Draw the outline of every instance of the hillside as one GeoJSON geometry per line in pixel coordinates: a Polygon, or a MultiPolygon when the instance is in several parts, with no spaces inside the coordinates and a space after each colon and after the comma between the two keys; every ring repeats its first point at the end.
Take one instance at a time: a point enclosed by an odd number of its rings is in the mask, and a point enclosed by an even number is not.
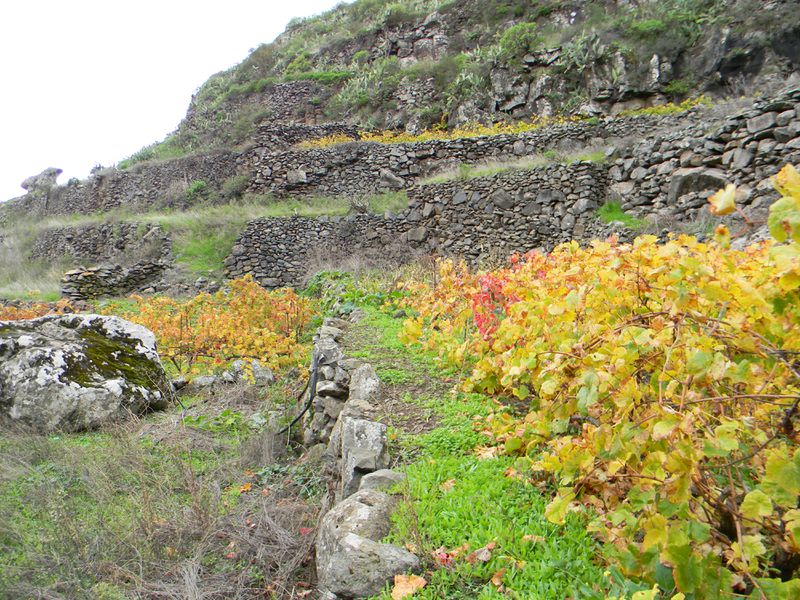
{"type": "Polygon", "coordinates": [[[211,77],[198,91],[175,134],[123,163],[246,144],[255,126],[260,122],[291,121],[310,123],[345,121],[366,128],[400,128],[415,133],[440,123],[452,128],[466,123],[528,118],[533,115],[569,114],[602,115],[707,93],[740,95],[748,90],[768,90],[800,65],[800,19],[793,1],[756,2],[752,0],[664,0],[652,1],[578,0],[570,2],[504,0],[478,1],[413,0],[401,2],[358,0],[316,17],[294,23],[273,43],[256,48],[240,65],[211,77]]]}
{"type": "Polygon", "coordinates": [[[428,599],[793,600],[800,597],[800,18],[796,0],[522,1],[359,0],[290,26],[283,35],[201,86],[174,134],[116,165],[58,186],[56,167],[24,180],[25,195],[0,204],[0,599],[185,600],[377,600],[428,599]]]}

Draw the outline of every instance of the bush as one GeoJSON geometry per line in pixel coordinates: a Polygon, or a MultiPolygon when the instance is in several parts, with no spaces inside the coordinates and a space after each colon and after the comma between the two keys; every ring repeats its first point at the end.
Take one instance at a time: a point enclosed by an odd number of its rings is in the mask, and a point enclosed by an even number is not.
{"type": "Polygon", "coordinates": [[[394,94],[402,79],[402,74],[397,57],[388,57],[376,60],[365,70],[349,79],[332,100],[331,109],[333,113],[341,115],[369,105],[376,106],[385,106],[394,99],[394,94]]]}
{"type": "Polygon", "coordinates": [[[167,160],[180,157],[186,155],[186,149],[180,144],[175,136],[170,135],[163,141],[152,144],[143,148],[129,157],[119,162],[118,169],[127,169],[136,164],[141,162],[167,160]]]}
{"type": "Polygon", "coordinates": [[[240,198],[246,190],[250,181],[250,176],[243,174],[238,174],[230,177],[223,182],[221,190],[222,196],[227,199],[233,199],[240,198]]]}
{"type": "Polygon", "coordinates": [[[706,96],[702,95],[694,98],[689,98],[680,103],[676,104],[671,102],[663,105],[630,110],[621,112],[619,116],[635,116],[639,115],[660,116],[679,114],[686,112],[699,106],[708,106],[712,103],[706,96]]]}
{"type": "Polygon", "coordinates": [[[224,368],[232,360],[242,358],[255,358],[275,370],[291,367],[301,367],[306,360],[306,348],[298,341],[313,317],[313,308],[309,299],[300,297],[291,289],[267,291],[249,276],[229,282],[229,290],[212,294],[202,293],[188,300],[178,300],[166,297],[138,298],[135,308],[126,311],[112,303],[104,312],[116,314],[148,328],[156,335],[160,354],[177,372],[194,374],[207,373],[217,368],[224,368]]]}
{"type": "Polygon", "coordinates": [[[689,77],[683,77],[685,78],[675,79],[669,82],[664,88],[665,93],[671,96],[686,96],[695,87],[695,82],[693,78],[689,77]]]}
{"type": "Polygon", "coordinates": [[[660,19],[645,19],[631,22],[628,26],[629,32],[638,37],[646,38],[660,34],[666,30],[666,24],[660,19]]]}
{"type": "Polygon", "coordinates": [[[521,23],[511,27],[504,32],[500,38],[499,42],[500,52],[500,58],[506,62],[512,63],[520,61],[525,55],[533,52],[540,47],[542,40],[541,36],[537,32],[537,27],[535,23],[521,23]]]}
{"type": "Polygon", "coordinates": [[[292,59],[287,65],[284,71],[284,76],[286,76],[297,73],[307,72],[311,71],[313,67],[310,58],[310,53],[303,51],[292,59]]]}
{"type": "Polygon", "coordinates": [[[421,16],[418,12],[400,3],[396,3],[388,6],[385,13],[384,24],[389,28],[397,27],[414,22],[421,16]]]}
{"type": "Polygon", "coordinates": [[[209,187],[206,181],[202,180],[193,180],[188,186],[186,190],[186,199],[190,202],[195,202],[206,197],[209,191],[209,187]]]}
{"type": "Polygon", "coordinates": [[[600,220],[606,223],[620,222],[631,230],[640,230],[646,225],[646,221],[633,216],[625,212],[618,202],[608,202],[598,209],[597,215],[600,220]]]}
{"type": "Polygon", "coordinates": [[[234,83],[229,86],[225,93],[221,97],[222,101],[239,96],[262,92],[268,87],[275,84],[278,80],[274,77],[266,77],[260,79],[251,81],[247,83],[238,84],[234,83]]]}
{"type": "MultiPolygon", "coordinates": [[[[679,590],[699,599],[732,595],[740,580],[752,582],[743,594],[753,598],[795,598],[800,590],[800,445],[796,433],[800,423],[800,375],[797,370],[800,313],[800,174],[788,165],[773,180],[782,197],[772,205],[767,223],[776,243],[759,243],[738,251],[730,248],[730,232],[720,224],[711,244],[684,235],[661,244],[654,236],[640,236],[630,245],[611,240],[582,248],[575,242],[560,245],[549,253],[512,257],[510,267],[479,274],[445,261],[434,286],[403,282],[403,288],[417,290],[405,306],[415,316],[405,322],[403,342],[419,341],[439,353],[445,365],[473,367],[464,389],[527,402],[530,413],[520,416],[513,401],[484,421],[500,453],[516,457],[515,474],[555,495],[543,513],[550,522],[561,525],[573,510],[585,511],[591,520],[586,528],[604,542],[603,554],[613,571],[662,589],[668,599],[679,590]]],[[[733,185],[709,198],[713,215],[726,215],[735,211],[733,185]]]]}
{"type": "Polygon", "coordinates": [[[353,55],[352,59],[352,63],[360,66],[366,64],[369,59],[369,52],[366,50],[360,50],[353,55]]]}
{"type": "Polygon", "coordinates": [[[313,81],[325,85],[335,85],[343,82],[347,80],[352,76],[352,72],[348,71],[308,71],[304,72],[294,72],[284,76],[284,81],[293,81],[306,80],[313,81]]]}

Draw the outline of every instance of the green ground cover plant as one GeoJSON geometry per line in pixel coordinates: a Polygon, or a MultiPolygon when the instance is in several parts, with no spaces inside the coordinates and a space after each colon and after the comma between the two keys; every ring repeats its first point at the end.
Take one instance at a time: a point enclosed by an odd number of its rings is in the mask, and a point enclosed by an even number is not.
{"type": "Polygon", "coordinates": [[[619,202],[611,201],[606,203],[597,210],[597,215],[600,220],[606,223],[611,223],[618,222],[635,231],[643,229],[647,226],[647,221],[629,214],[623,210],[619,202]]]}
{"type": "MultiPolygon", "coordinates": [[[[482,394],[468,394],[449,389],[459,379],[459,368],[438,366],[434,354],[407,347],[400,339],[403,320],[390,315],[395,298],[385,306],[365,305],[366,318],[354,326],[361,357],[375,365],[390,393],[428,379],[429,386],[404,395],[404,402],[415,408],[419,418],[434,419],[437,425],[422,435],[408,433],[400,426],[390,428],[393,450],[402,463],[397,467],[407,472],[408,482],[397,489],[404,499],[393,517],[393,529],[388,541],[413,548],[423,559],[427,584],[414,598],[502,598],[565,597],[578,592],[586,598],[602,598],[611,589],[641,590],[620,577],[616,584],[596,561],[599,546],[586,530],[586,522],[578,514],[570,517],[568,524],[555,526],[544,517],[548,497],[515,475],[515,458],[486,451],[491,438],[475,424],[494,410],[494,400],[482,394]]],[[[391,585],[379,598],[388,600],[391,596],[391,585]]]]}

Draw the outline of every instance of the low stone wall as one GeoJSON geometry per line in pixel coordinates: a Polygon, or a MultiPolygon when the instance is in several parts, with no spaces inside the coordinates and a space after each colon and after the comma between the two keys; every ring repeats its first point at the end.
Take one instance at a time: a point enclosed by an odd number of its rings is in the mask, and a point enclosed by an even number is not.
{"type": "Polygon", "coordinates": [[[225,262],[229,278],[251,273],[263,286],[272,287],[301,284],[306,275],[323,263],[357,256],[367,261],[379,261],[387,264],[407,262],[417,255],[435,253],[465,257],[474,261],[490,256],[504,256],[538,247],[550,248],[561,241],[584,238],[596,208],[604,202],[607,178],[604,166],[587,163],[578,163],[571,165],[555,165],[527,171],[515,171],[464,181],[460,180],[414,188],[409,191],[410,202],[407,210],[396,216],[360,215],[338,218],[274,218],[251,221],[225,262]]]}
{"type": "Polygon", "coordinates": [[[8,211],[31,215],[59,215],[100,213],[122,207],[134,210],[151,210],[159,208],[187,208],[190,204],[185,191],[192,182],[202,180],[211,188],[220,187],[227,178],[246,171],[248,159],[233,151],[203,155],[190,156],[168,161],[137,164],[126,170],[109,169],[98,172],[86,180],[52,188],[48,192],[31,193],[2,204],[2,212],[8,211]]]}
{"type": "Polygon", "coordinates": [[[255,144],[260,148],[272,152],[287,150],[297,144],[305,141],[314,140],[330,136],[341,136],[356,140],[360,139],[358,128],[354,126],[342,123],[331,123],[318,125],[294,123],[270,123],[259,126],[254,137],[255,144]]]}
{"type": "Polygon", "coordinates": [[[424,251],[428,248],[416,242],[407,243],[403,235],[412,226],[401,218],[387,219],[374,215],[358,215],[344,218],[310,218],[302,217],[258,219],[250,222],[234,246],[231,254],[225,261],[227,276],[233,279],[250,273],[265,287],[275,287],[301,285],[312,267],[341,260],[350,256],[355,256],[384,263],[400,263],[409,261],[417,251],[424,251]]]}
{"type": "Polygon", "coordinates": [[[632,117],[568,123],[524,133],[405,144],[356,143],[339,145],[324,149],[274,151],[296,141],[337,133],[354,137],[359,135],[354,128],[342,124],[319,125],[263,125],[254,146],[244,153],[220,152],[159,162],[140,163],[126,170],[107,169],[99,171],[86,180],[36,191],[0,205],[0,226],[5,218],[3,213],[20,213],[46,215],[85,214],[100,213],[122,207],[139,210],[188,207],[191,203],[185,191],[194,181],[204,181],[213,193],[210,200],[215,201],[224,182],[235,174],[249,177],[249,192],[282,196],[347,195],[370,195],[384,190],[410,187],[422,176],[463,163],[471,164],[494,159],[512,159],[553,148],[618,137],[635,136],[698,119],[697,113],[664,117],[632,117]]]}
{"type": "Polygon", "coordinates": [[[150,258],[154,259],[167,258],[171,251],[171,242],[169,236],[157,225],[134,223],[105,223],[98,225],[75,227],[55,228],[44,231],[37,238],[30,253],[30,258],[56,260],[67,255],[78,262],[85,263],[115,262],[121,264],[131,264],[143,259],[150,258]]]}
{"type": "Polygon", "coordinates": [[[359,143],[343,144],[324,149],[294,150],[274,154],[252,152],[250,167],[255,174],[249,191],[263,194],[313,196],[354,196],[374,194],[389,189],[409,188],[422,176],[463,163],[472,164],[490,160],[512,159],[535,154],[549,149],[606,139],[635,136],[693,121],[697,116],[694,112],[675,116],[657,117],[646,116],[574,122],[544,128],[525,133],[398,144],[359,143]]]}
{"type": "Polygon", "coordinates": [[[522,252],[539,247],[549,249],[563,241],[585,238],[588,224],[593,221],[595,210],[604,202],[607,182],[606,167],[591,163],[577,163],[570,165],[553,165],[528,171],[515,171],[463,181],[459,180],[414,188],[409,192],[410,202],[408,211],[400,217],[414,227],[408,237],[417,241],[430,240],[429,247],[439,253],[463,257],[474,260],[493,255],[504,257],[515,252],[522,252]]]}
{"type": "Polygon", "coordinates": [[[62,280],[62,295],[73,300],[88,300],[103,297],[111,297],[122,296],[143,287],[150,282],[158,278],[166,270],[166,265],[160,261],[143,261],[128,268],[117,264],[94,267],[86,269],[82,268],[67,272],[62,280]]]}
{"type": "Polygon", "coordinates": [[[381,542],[390,531],[390,516],[398,499],[385,492],[406,478],[404,474],[388,470],[389,461],[387,426],[374,420],[381,391],[381,382],[371,366],[345,356],[340,344],[346,322],[327,318],[315,337],[314,351],[318,376],[311,410],[306,419],[304,441],[310,455],[322,456],[325,473],[328,479],[328,493],[323,502],[316,544],[316,562],[318,585],[324,599],[361,598],[376,595],[395,575],[420,569],[420,559],[406,549],[381,542]]]}
{"type": "Polygon", "coordinates": [[[297,81],[270,85],[260,92],[241,95],[229,99],[221,106],[211,106],[207,103],[201,109],[193,98],[185,118],[181,124],[177,134],[183,138],[207,138],[212,137],[223,138],[230,134],[231,119],[235,119],[238,115],[260,113],[265,115],[265,119],[277,123],[317,123],[325,120],[324,110],[326,102],[335,89],[312,81],[297,81]]]}

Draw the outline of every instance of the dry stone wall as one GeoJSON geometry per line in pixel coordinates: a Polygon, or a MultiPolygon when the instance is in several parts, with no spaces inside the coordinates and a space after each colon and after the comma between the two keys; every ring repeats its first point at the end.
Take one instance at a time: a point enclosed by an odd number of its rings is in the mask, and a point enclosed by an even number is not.
{"type": "MultiPolygon", "coordinates": [[[[33,191],[4,209],[36,214],[97,213],[121,206],[146,208],[165,204],[171,188],[180,189],[173,202],[186,203],[185,187],[199,179],[216,188],[233,174],[249,174],[251,191],[278,195],[366,195],[385,189],[407,189],[410,206],[399,215],[358,215],[336,218],[259,219],[249,224],[224,264],[231,278],[251,273],[265,286],[299,285],[311,270],[354,255],[373,263],[403,263],[422,253],[462,256],[473,261],[541,247],[546,249],[568,239],[586,240],[606,232],[593,215],[608,196],[619,198],[624,209],[646,216],[663,216],[685,222],[701,218],[710,192],[731,181],[741,185],[741,203],[752,211],[765,210],[775,196],[766,178],[787,162],[800,163],[800,88],[796,87],[725,119],[703,111],[668,117],[633,117],[569,123],[521,134],[391,145],[356,143],[311,150],[270,151],[270,147],[331,134],[358,135],[352,129],[342,125],[316,126],[262,127],[261,143],[243,154],[231,153],[190,157],[95,175],[85,182],[33,191]],[[547,149],[590,142],[630,139],[648,138],[624,149],[612,165],[581,163],[502,173],[493,176],[428,185],[420,185],[421,176],[463,163],[470,164],[535,154],[547,149]]],[[[139,260],[132,225],[126,229],[66,230],[47,234],[36,243],[33,255],[44,259],[68,252],[84,262],[103,262],[118,254],[133,254],[139,260]]],[[[147,257],[129,267],[117,264],[71,272],[65,281],[64,292],[74,298],[132,291],[164,268],[166,251],[158,258],[147,257]]]]}
{"type": "Polygon", "coordinates": [[[325,121],[324,108],[334,88],[318,84],[312,81],[298,81],[268,85],[260,92],[229,97],[222,106],[205,102],[197,97],[193,98],[186,117],[176,133],[181,139],[223,140],[230,135],[231,122],[239,115],[247,115],[260,116],[265,120],[276,123],[317,123],[325,121]]]}
{"type": "Polygon", "coordinates": [[[301,217],[260,219],[252,221],[237,241],[225,263],[228,277],[235,278],[251,273],[264,287],[298,286],[315,267],[355,256],[370,262],[374,261],[386,264],[407,262],[418,252],[425,252],[427,247],[415,239],[409,240],[405,235],[412,225],[398,217],[386,219],[376,215],[358,215],[341,218],[313,218],[301,217]]]}
{"type": "Polygon", "coordinates": [[[331,136],[341,136],[356,140],[360,139],[358,128],[354,126],[341,123],[331,123],[318,125],[293,123],[271,123],[259,125],[254,138],[255,143],[263,150],[267,150],[272,152],[286,150],[299,143],[331,136]]]}
{"type": "Polygon", "coordinates": [[[226,180],[237,175],[249,177],[249,192],[282,196],[357,196],[410,187],[422,176],[463,163],[469,164],[496,159],[511,159],[547,150],[606,139],[635,136],[697,120],[698,114],[691,113],[676,116],[658,117],[643,116],[568,123],[525,133],[403,144],[344,144],[324,149],[275,151],[297,142],[335,134],[357,137],[359,133],[351,127],[339,124],[319,125],[262,125],[252,147],[244,152],[221,152],[189,156],[167,161],[136,164],[128,170],[107,169],[97,171],[89,179],[33,192],[5,203],[0,211],[0,226],[7,214],[15,213],[44,215],[95,214],[121,208],[140,211],[167,208],[187,208],[192,204],[185,191],[194,181],[203,181],[212,192],[209,201],[220,200],[218,192],[226,180]]]}
{"type": "Polygon", "coordinates": [[[110,261],[119,262],[124,260],[129,264],[145,258],[159,259],[168,257],[171,251],[171,242],[169,236],[157,225],[134,223],[106,223],[92,226],[56,228],[47,230],[38,236],[29,255],[35,259],[58,260],[67,255],[81,263],[96,263],[110,261]]]}
{"type": "Polygon", "coordinates": [[[3,206],[3,211],[15,212],[23,214],[45,215],[94,214],[121,208],[143,211],[164,208],[187,208],[190,203],[185,191],[192,182],[202,180],[210,187],[220,187],[225,180],[246,170],[247,160],[240,153],[230,152],[191,156],[168,161],[137,164],[126,170],[111,169],[98,171],[87,180],[54,187],[46,192],[30,194],[10,201],[3,206]]]}
{"type": "Polygon", "coordinates": [[[707,125],[698,124],[664,135],[655,136],[632,147],[612,165],[609,171],[613,192],[621,199],[623,208],[644,215],[665,215],[693,221],[705,210],[708,194],[730,182],[742,186],[738,203],[754,210],[764,210],[777,197],[767,179],[787,163],[800,164],[800,86],[771,99],[755,103],[751,109],[732,115],[706,133],[707,125]]]}
{"type": "Polygon", "coordinates": [[[484,161],[513,159],[542,152],[554,148],[568,147],[607,139],[637,136],[696,120],[698,114],[690,113],[677,116],[653,117],[647,116],[573,122],[523,133],[399,144],[357,143],[339,145],[324,149],[294,150],[272,154],[265,151],[251,153],[251,170],[255,173],[250,192],[280,196],[365,196],[387,190],[411,187],[420,178],[434,172],[463,164],[474,164],[484,161]]]}
{"type": "Polygon", "coordinates": [[[161,276],[167,267],[166,263],[159,261],[142,261],[129,267],[124,267],[117,264],[103,265],[86,269],[82,268],[69,271],[65,274],[62,280],[62,296],[75,300],[88,300],[103,297],[111,297],[122,296],[139,289],[161,276]]]}
{"type": "Polygon", "coordinates": [[[42,260],[62,260],[65,255],[79,263],[97,265],[89,267],[81,266],[66,273],[62,280],[62,295],[74,301],[92,299],[107,296],[120,296],[146,287],[161,276],[173,264],[171,237],[157,225],[138,223],[106,223],[91,226],[58,228],[47,230],[40,234],[33,245],[30,256],[42,260]]]}
{"type": "Polygon", "coordinates": [[[318,584],[322,598],[333,600],[337,598],[362,598],[378,594],[395,575],[420,569],[420,559],[406,549],[381,542],[390,531],[390,515],[398,499],[384,492],[406,478],[404,474],[387,469],[389,461],[387,426],[375,420],[382,393],[381,382],[371,365],[346,357],[340,344],[349,322],[326,318],[315,336],[313,370],[316,366],[316,378],[312,375],[310,411],[306,415],[303,437],[310,456],[322,457],[323,471],[328,481],[328,492],[323,500],[315,553],[318,584]]]}
{"type": "Polygon", "coordinates": [[[558,243],[572,239],[584,239],[596,211],[605,198],[607,181],[606,168],[602,165],[582,162],[571,165],[553,165],[529,171],[515,171],[464,181],[457,180],[445,183],[417,187],[411,190],[409,209],[401,218],[413,226],[406,237],[418,242],[429,240],[428,248],[439,253],[460,256],[475,260],[493,255],[504,257],[515,252],[522,252],[539,247],[550,249],[558,243]]]}
{"type": "Polygon", "coordinates": [[[505,255],[538,247],[551,247],[560,241],[584,237],[593,219],[593,214],[606,194],[606,167],[589,163],[577,163],[572,165],[555,165],[528,171],[514,171],[487,177],[411,188],[409,208],[399,215],[358,215],[336,218],[274,218],[251,221],[226,260],[228,277],[238,277],[250,273],[263,285],[270,287],[301,284],[307,274],[325,262],[356,256],[369,262],[403,263],[418,255],[432,253],[462,256],[475,260],[492,255],[505,255]]]}

